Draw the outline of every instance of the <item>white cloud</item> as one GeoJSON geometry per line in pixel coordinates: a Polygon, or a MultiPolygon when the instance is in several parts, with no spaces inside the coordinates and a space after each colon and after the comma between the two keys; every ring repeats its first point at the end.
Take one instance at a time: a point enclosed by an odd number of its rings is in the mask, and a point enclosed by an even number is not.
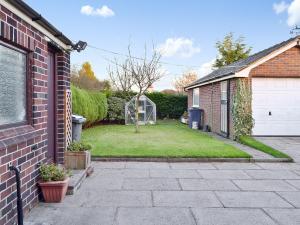
{"type": "Polygon", "coordinates": [[[111,17],[115,15],[114,11],[108,7],[109,6],[104,5],[100,8],[95,8],[89,5],[85,5],[84,7],[83,5],[80,12],[85,15],[92,16],[98,16],[107,17],[111,17]]]}
{"type": "Polygon", "coordinates": [[[208,62],[204,63],[200,66],[199,73],[198,73],[200,78],[206,75],[207,75],[213,71],[213,64],[215,63],[215,59],[212,60],[208,62]]]}
{"type": "Polygon", "coordinates": [[[273,8],[276,14],[281,14],[279,13],[287,12],[288,16],[287,22],[288,26],[293,27],[291,26],[299,25],[300,23],[300,0],[294,0],[289,4],[284,1],[283,1],[279,3],[275,3],[273,4],[273,8]]]}
{"type": "Polygon", "coordinates": [[[298,25],[300,24],[300,0],[294,0],[290,5],[288,9],[288,18],[287,22],[289,26],[293,26],[298,25]]]}
{"type": "Polygon", "coordinates": [[[284,1],[279,2],[281,3],[274,3],[273,5],[273,9],[277,15],[278,14],[285,12],[288,8],[289,6],[289,4],[284,1]]]}
{"type": "Polygon", "coordinates": [[[157,49],[163,56],[168,57],[177,56],[181,57],[186,58],[192,57],[193,55],[198,53],[200,52],[200,48],[194,45],[194,44],[193,40],[186,38],[168,38],[163,44],[159,45],[157,49]]]}

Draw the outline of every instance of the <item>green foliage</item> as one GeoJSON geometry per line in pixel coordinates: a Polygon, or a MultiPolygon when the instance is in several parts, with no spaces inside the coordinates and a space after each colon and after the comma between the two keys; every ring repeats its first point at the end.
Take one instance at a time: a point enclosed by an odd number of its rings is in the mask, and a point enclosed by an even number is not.
{"type": "Polygon", "coordinates": [[[161,121],[157,121],[157,125],[146,125],[140,127],[141,132],[137,134],[132,134],[133,126],[116,125],[96,126],[83,131],[82,139],[86,142],[91,144],[93,148],[91,152],[92,156],[99,157],[140,157],[179,158],[249,158],[251,156],[235,147],[225,143],[203,132],[196,131],[183,124],[176,120],[163,120],[161,121]]]}
{"type": "Polygon", "coordinates": [[[122,98],[114,97],[109,97],[108,100],[108,115],[107,115],[109,120],[112,121],[124,121],[125,119],[125,108],[126,100],[122,98]]]}
{"type": "Polygon", "coordinates": [[[64,181],[68,175],[68,173],[64,168],[57,166],[53,164],[42,164],[40,167],[40,174],[42,181],[46,182],[55,181],[64,181]]]}
{"type": "Polygon", "coordinates": [[[71,87],[72,93],[72,105],[73,113],[76,114],[81,115],[87,119],[85,126],[89,126],[106,118],[107,114],[107,107],[108,109],[106,95],[100,92],[86,91],[88,90],[81,89],[76,87],[72,85],[71,87]]]}
{"type": "Polygon", "coordinates": [[[251,86],[248,80],[244,79],[239,79],[237,82],[237,86],[236,93],[234,96],[233,101],[233,105],[232,109],[235,138],[239,139],[240,136],[251,135],[252,129],[254,125],[254,120],[252,116],[252,110],[251,105],[252,99],[251,86]]]}
{"type": "Polygon", "coordinates": [[[77,142],[75,141],[73,142],[68,146],[67,151],[75,152],[86,151],[91,150],[92,146],[89,144],[87,144],[83,142],[77,142]]]}
{"type": "Polygon", "coordinates": [[[256,149],[271,155],[275,157],[276,158],[290,158],[289,156],[273,148],[262,143],[255,139],[250,136],[240,136],[238,141],[241,143],[256,149]]]}
{"type": "Polygon", "coordinates": [[[177,119],[181,117],[184,112],[187,108],[187,96],[185,95],[180,95],[166,94],[158,92],[154,92],[152,93],[148,93],[145,95],[149,98],[156,104],[157,114],[158,119],[162,119],[166,118],[177,119]]]}
{"type": "Polygon", "coordinates": [[[225,37],[223,41],[219,41],[216,43],[216,47],[219,53],[220,57],[216,59],[215,63],[214,63],[213,67],[218,68],[228,65],[237,61],[248,57],[250,53],[252,48],[247,46],[244,42],[244,38],[242,37],[237,38],[239,39],[234,40],[233,33],[228,33],[225,37]]]}
{"type": "Polygon", "coordinates": [[[74,86],[88,90],[101,91],[109,91],[111,90],[111,86],[109,81],[107,80],[99,80],[96,76],[92,68],[92,66],[89,62],[85,62],[84,64],[83,62],[81,69],[79,70],[74,66],[72,67],[71,74],[71,82],[74,86]]]}
{"type": "Polygon", "coordinates": [[[112,93],[111,96],[112,97],[116,97],[124,99],[127,101],[128,101],[136,95],[137,93],[132,91],[130,92],[116,91],[112,93]]]}

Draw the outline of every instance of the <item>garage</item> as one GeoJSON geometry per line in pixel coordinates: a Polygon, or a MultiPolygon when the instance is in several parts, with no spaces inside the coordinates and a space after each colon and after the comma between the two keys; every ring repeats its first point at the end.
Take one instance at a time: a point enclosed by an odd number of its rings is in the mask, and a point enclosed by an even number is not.
{"type": "Polygon", "coordinates": [[[260,136],[300,136],[300,78],[252,78],[252,111],[255,122],[253,130],[253,135],[260,136]]]}

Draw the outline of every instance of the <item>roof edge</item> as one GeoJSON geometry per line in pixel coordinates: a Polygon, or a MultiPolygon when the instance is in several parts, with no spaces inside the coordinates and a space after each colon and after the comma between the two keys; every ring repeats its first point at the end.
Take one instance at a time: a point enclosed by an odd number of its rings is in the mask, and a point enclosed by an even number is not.
{"type": "MultiPolygon", "coordinates": [[[[204,81],[194,84],[193,83],[185,87],[184,86],[184,90],[188,90],[192,88],[198,87],[212,83],[232,78],[237,78],[248,77],[251,70],[256,67],[269,60],[284,52],[293,47],[298,46],[300,47],[300,35],[298,35],[290,42],[289,42],[285,45],[273,51],[261,58],[254,61],[240,69],[234,73],[225,74],[224,76],[220,77],[216,77],[209,80],[204,81]]],[[[233,64],[228,65],[229,66],[233,64]]]]}
{"type": "Polygon", "coordinates": [[[16,14],[12,8],[13,7],[14,8],[29,18],[28,22],[24,19],[22,15],[17,15],[19,16],[27,22],[45,35],[51,37],[47,37],[49,38],[56,42],[58,42],[57,44],[62,47],[66,50],[70,50],[72,48],[69,48],[75,44],[67,37],[40,14],[28,5],[28,4],[21,0],[0,0],[0,4],[4,5],[4,7],[6,7],[11,11],[16,14]],[[38,25],[39,26],[43,28],[47,31],[46,33],[44,30],[37,29],[38,25]],[[12,7],[7,7],[9,6],[6,4],[8,4],[12,7]],[[47,33],[48,31],[51,35],[47,34],[47,33]]]}

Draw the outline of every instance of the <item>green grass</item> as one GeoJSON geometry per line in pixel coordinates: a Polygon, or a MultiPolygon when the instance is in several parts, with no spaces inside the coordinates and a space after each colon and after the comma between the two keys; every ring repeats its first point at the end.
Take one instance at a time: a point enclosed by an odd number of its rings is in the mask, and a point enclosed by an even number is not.
{"type": "Polygon", "coordinates": [[[250,136],[243,136],[239,138],[239,141],[243,144],[251,147],[266,153],[271,155],[275,157],[276,158],[289,158],[291,157],[286,154],[281,152],[269,146],[262,143],[250,136]]]}
{"type": "Polygon", "coordinates": [[[224,143],[204,133],[190,129],[186,126],[175,121],[159,121],[157,125],[141,126],[141,133],[134,133],[134,127],[127,125],[104,125],[91,128],[84,130],[82,140],[92,145],[92,156],[107,157],[181,157],[185,158],[187,157],[216,158],[250,158],[251,156],[233,146],[224,143]]]}

